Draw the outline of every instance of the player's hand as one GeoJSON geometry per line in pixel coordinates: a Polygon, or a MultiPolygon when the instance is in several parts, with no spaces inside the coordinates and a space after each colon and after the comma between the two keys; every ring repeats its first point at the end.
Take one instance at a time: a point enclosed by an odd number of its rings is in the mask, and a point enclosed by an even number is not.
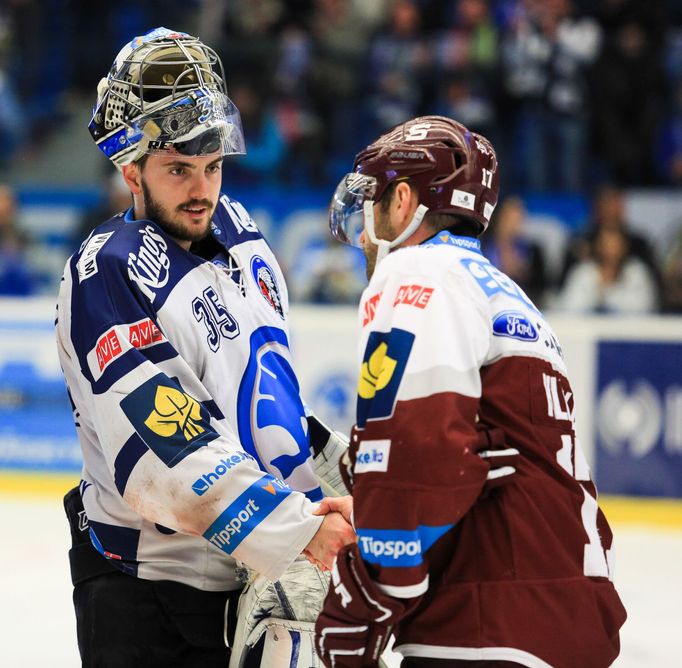
{"type": "Polygon", "coordinates": [[[303,551],[304,556],[321,570],[330,571],[337,554],[342,547],[356,541],[356,534],[351,525],[340,512],[332,511],[325,515],[322,523],[316,533],[303,551]]]}
{"type": "Polygon", "coordinates": [[[506,447],[504,432],[498,428],[488,427],[478,422],[476,426],[478,437],[476,447],[477,455],[489,463],[490,469],[483,490],[482,496],[486,496],[494,489],[514,481],[516,473],[516,468],[520,460],[520,452],[515,448],[506,447]]]}
{"type": "Polygon", "coordinates": [[[390,636],[392,627],[401,619],[406,610],[405,603],[383,593],[372,580],[367,571],[356,543],[341,549],[332,570],[331,583],[323,608],[316,622],[316,646],[319,657],[327,668],[358,668],[368,666],[376,666],[390,636]]]}
{"type": "Polygon", "coordinates": [[[332,511],[339,512],[349,524],[353,524],[352,520],[353,502],[352,496],[346,495],[347,496],[333,497],[326,497],[319,503],[318,507],[313,514],[318,515],[325,515],[332,511]]]}

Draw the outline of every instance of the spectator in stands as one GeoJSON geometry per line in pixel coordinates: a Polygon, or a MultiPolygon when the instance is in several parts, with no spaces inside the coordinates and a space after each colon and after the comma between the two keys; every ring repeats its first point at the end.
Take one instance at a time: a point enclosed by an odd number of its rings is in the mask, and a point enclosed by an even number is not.
{"type": "Polygon", "coordinates": [[[609,177],[624,186],[653,184],[658,179],[654,163],[654,149],[658,130],[663,114],[666,84],[661,55],[652,42],[661,39],[660,35],[652,35],[638,22],[631,20],[616,28],[607,41],[593,72],[592,101],[595,148],[607,168],[609,177]]]}
{"type": "Polygon", "coordinates": [[[524,225],[527,218],[527,213],[523,200],[518,197],[507,197],[495,213],[495,218],[490,227],[491,235],[484,238],[482,245],[484,253],[496,267],[513,279],[527,294],[537,307],[541,308],[543,304],[543,293],[547,286],[545,266],[543,254],[539,245],[524,235],[524,225]]]}
{"type": "Polygon", "coordinates": [[[26,136],[26,125],[22,115],[22,111],[8,76],[0,70],[0,168],[6,168],[9,164],[16,151],[20,147],[26,136]]]}
{"type": "Polygon", "coordinates": [[[462,71],[451,73],[444,78],[439,86],[435,108],[436,114],[455,119],[487,137],[493,137],[497,136],[495,122],[495,110],[487,91],[480,86],[480,80],[473,73],[462,71]]]}
{"type": "Polygon", "coordinates": [[[285,15],[285,3],[281,0],[235,0],[224,4],[223,15],[224,21],[222,39],[218,49],[232,77],[238,72],[247,73],[253,84],[260,86],[267,85],[276,66],[279,48],[277,36],[280,22],[285,15]]]}
{"type": "Polygon", "coordinates": [[[660,302],[656,278],[644,262],[629,253],[629,238],[621,229],[605,227],[598,230],[592,245],[593,252],[591,257],[577,263],[568,274],[564,287],[558,298],[558,308],[570,312],[579,313],[642,314],[658,311],[660,302]]]}
{"type": "Polygon", "coordinates": [[[578,192],[583,187],[588,125],[587,74],[598,54],[602,31],[591,17],[575,15],[572,0],[522,0],[519,12],[506,33],[501,48],[501,65],[505,98],[498,118],[511,118],[509,144],[518,175],[514,186],[527,190],[540,191],[551,189],[578,192]]]}
{"type": "Polygon", "coordinates": [[[349,137],[361,136],[361,125],[359,112],[362,75],[367,62],[368,26],[362,19],[351,0],[314,0],[309,22],[312,49],[311,66],[308,78],[311,99],[316,116],[324,123],[323,143],[326,156],[327,169],[334,169],[334,161],[343,160],[351,149],[348,145],[349,137]]]}
{"type": "Polygon", "coordinates": [[[244,135],[247,148],[247,153],[224,165],[223,178],[225,183],[272,185],[278,181],[287,147],[281,126],[272,103],[257,86],[245,80],[233,83],[230,91],[231,99],[240,111],[244,135]]]}
{"type": "Polygon", "coordinates": [[[664,183],[678,186],[682,185],[682,69],[678,78],[673,84],[671,93],[670,108],[662,125],[660,137],[658,144],[657,157],[656,161],[660,169],[660,175],[664,183]]]}
{"type": "Polygon", "coordinates": [[[620,231],[627,239],[628,254],[638,259],[645,264],[660,286],[660,281],[658,263],[651,245],[645,238],[631,231],[625,215],[625,193],[621,188],[606,183],[597,191],[593,203],[591,222],[585,231],[573,237],[569,243],[565,256],[559,284],[564,282],[572,266],[577,262],[589,259],[593,254],[593,247],[598,234],[601,229],[615,229],[620,231]]]}
{"type": "Polygon", "coordinates": [[[15,152],[25,139],[27,134],[26,112],[17,94],[15,83],[12,79],[10,69],[7,64],[13,43],[12,35],[14,26],[11,15],[7,8],[3,7],[0,11],[0,168],[6,168],[15,152]]]}
{"type": "Polygon", "coordinates": [[[435,87],[436,113],[456,119],[466,126],[490,138],[495,138],[495,105],[499,43],[498,30],[491,16],[489,4],[486,0],[462,0],[452,5],[450,25],[436,32],[431,44],[436,75],[435,87]]]}
{"type": "Polygon", "coordinates": [[[385,26],[372,39],[369,53],[367,85],[369,94],[368,107],[371,125],[370,134],[374,135],[417,114],[421,106],[424,93],[425,77],[431,59],[428,44],[421,33],[421,16],[419,7],[414,0],[397,0],[390,9],[385,26]]]}
{"type": "Polygon", "coordinates": [[[27,238],[19,229],[17,225],[16,199],[13,189],[7,185],[0,185],[0,295],[9,296],[26,296],[35,292],[38,288],[39,278],[30,267],[28,260],[29,243],[27,238]]]}
{"type": "Polygon", "coordinates": [[[682,220],[680,228],[664,260],[662,272],[663,276],[663,307],[665,311],[671,313],[682,314],[682,220]]]}

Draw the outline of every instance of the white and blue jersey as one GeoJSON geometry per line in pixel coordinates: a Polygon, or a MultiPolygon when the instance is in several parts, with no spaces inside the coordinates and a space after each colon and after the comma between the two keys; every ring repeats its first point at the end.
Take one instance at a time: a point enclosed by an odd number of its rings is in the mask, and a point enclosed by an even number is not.
{"type": "Polygon", "coordinates": [[[322,521],[311,514],[313,505],[322,495],[314,473],[304,409],[290,355],[287,319],[288,301],[285,281],[274,255],[243,206],[222,194],[213,219],[212,234],[201,255],[184,250],[155,223],[120,214],[95,229],[66,266],[59,295],[56,328],[59,355],[73,406],[83,457],[81,492],[94,546],[122,570],[140,578],[176,580],[204,590],[236,589],[234,566],[236,559],[275,580],[306,547],[322,521]]]}

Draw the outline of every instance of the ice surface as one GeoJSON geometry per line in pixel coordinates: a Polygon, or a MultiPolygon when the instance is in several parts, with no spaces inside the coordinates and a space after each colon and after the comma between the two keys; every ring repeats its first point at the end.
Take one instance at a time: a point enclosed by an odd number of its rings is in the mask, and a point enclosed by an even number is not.
{"type": "MultiPolygon", "coordinates": [[[[0,664],[3,668],[71,668],[79,667],[67,556],[69,534],[60,500],[39,500],[0,496],[0,526],[2,530],[2,549],[0,553],[0,664]]],[[[682,600],[682,530],[663,530],[645,526],[616,525],[616,584],[630,616],[622,631],[622,654],[614,665],[618,668],[675,668],[681,665],[682,643],[680,604],[682,600]]],[[[389,668],[398,668],[399,656],[386,656],[389,668]]]]}

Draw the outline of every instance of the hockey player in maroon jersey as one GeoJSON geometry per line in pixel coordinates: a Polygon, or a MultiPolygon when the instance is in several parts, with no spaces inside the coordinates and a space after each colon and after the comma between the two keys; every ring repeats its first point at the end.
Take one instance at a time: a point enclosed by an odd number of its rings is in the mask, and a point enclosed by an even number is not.
{"type": "Polygon", "coordinates": [[[498,199],[499,175],[495,151],[489,141],[446,117],[426,116],[400,124],[358,154],[352,171],[339,184],[330,207],[330,229],[339,240],[364,247],[370,281],[361,299],[357,420],[352,432],[349,464],[358,542],[339,551],[326,603],[316,625],[318,651],[327,667],[375,666],[391,632],[404,668],[522,666],[533,668],[607,668],[619,654],[619,630],[627,616],[613,584],[612,533],[596,500],[596,490],[575,433],[574,398],[559,343],[546,320],[518,286],[483,257],[477,237],[486,230],[498,199]],[[477,426],[504,430],[506,444],[521,452],[514,483],[482,496],[488,466],[477,455],[477,426]]]}

